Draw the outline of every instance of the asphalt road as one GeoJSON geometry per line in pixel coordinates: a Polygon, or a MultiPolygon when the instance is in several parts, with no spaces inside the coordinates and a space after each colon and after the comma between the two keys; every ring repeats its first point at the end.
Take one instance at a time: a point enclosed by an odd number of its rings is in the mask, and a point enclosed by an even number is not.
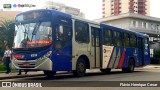
{"type": "MultiPolygon", "coordinates": [[[[120,70],[115,70],[115,69],[110,72],[112,73],[106,74],[102,73],[98,70],[97,69],[93,70],[88,70],[86,76],[84,77],[75,77],[71,74],[73,73],[63,72],[59,72],[52,78],[48,78],[43,75],[43,72],[39,71],[40,72],[28,72],[28,74],[26,75],[17,76],[17,72],[14,72],[8,75],[9,74],[0,73],[0,80],[5,81],[41,81],[39,82],[48,81],[64,81],[62,82],[71,81],[148,81],[160,81],[160,66],[148,66],[144,68],[137,68],[136,67],[135,72],[131,73],[124,73],[120,70]]],[[[83,87],[83,86],[80,88],[73,87],[71,88],[65,88],[65,90],[79,90],[83,89],[90,88],[93,90],[97,89],[96,88],[100,90],[106,90],[106,88],[110,88],[110,90],[116,90],[116,89],[108,87],[99,87],[99,88],[92,86],[94,87],[83,87]]],[[[160,87],[145,87],[145,89],[143,90],[151,90],[149,89],[159,90],[160,88],[160,87]]],[[[130,89],[134,90],[138,88],[136,87],[126,88],[122,87],[123,90],[127,90],[130,89]]],[[[64,90],[63,88],[62,86],[60,90],[64,90]]],[[[56,87],[54,87],[54,89],[59,89],[56,87]]],[[[75,84],[74,82],[70,84],[75,84]]],[[[78,83],[80,84],[84,83],[82,82],[83,83],[78,83]]],[[[50,88],[46,89],[48,90],[50,88]]],[[[28,89],[30,90],[29,87],[28,89]]],[[[121,88],[116,88],[119,89],[121,88]]],[[[1,90],[1,87],[0,89],[1,90]]]]}
{"type": "Polygon", "coordinates": [[[108,74],[102,73],[97,69],[91,70],[87,70],[87,73],[85,77],[75,77],[71,74],[73,73],[63,72],[59,72],[52,78],[48,78],[43,75],[43,72],[40,71],[36,72],[28,72],[28,74],[27,75],[23,74],[18,76],[17,73],[19,72],[14,72],[9,74],[1,73],[0,74],[0,80],[6,81],[7,80],[12,81],[31,80],[42,80],[59,81],[160,81],[160,66],[149,66],[147,67],[141,68],[137,68],[136,67],[135,72],[131,73],[124,73],[120,70],[114,69],[108,74]]]}

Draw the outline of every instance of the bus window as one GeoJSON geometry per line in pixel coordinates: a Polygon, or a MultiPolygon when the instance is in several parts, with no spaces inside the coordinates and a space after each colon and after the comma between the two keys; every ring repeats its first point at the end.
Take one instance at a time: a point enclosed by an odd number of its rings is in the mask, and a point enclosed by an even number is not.
{"type": "Polygon", "coordinates": [[[113,40],[112,31],[110,30],[104,29],[104,34],[103,32],[104,38],[104,45],[113,45],[113,40]]]}
{"type": "Polygon", "coordinates": [[[68,26],[58,25],[56,27],[56,43],[55,47],[57,50],[62,48],[69,44],[69,43],[71,40],[72,36],[71,31],[72,33],[72,28],[68,26]]]}
{"type": "Polygon", "coordinates": [[[89,28],[88,24],[83,22],[77,21],[75,23],[75,40],[80,43],[89,43],[89,28]]]}
{"type": "Polygon", "coordinates": [[[130,46],[133,47],[137,47],[137,40],[136,36],[131,34],[130,37],[130,46]]]}
{"type": "Polygon", "coordinates": [[[114,32],[114,37],[116,47],[117,46],[121,46],[122,45],[121,34],[120,32],[114,31],[113,34],[114,32]]]}
{"type": "Polygon", "coordinates": [[[99,47],[100,45],[100,40],[98,39],[100,39],[99,35],[100,37],[100,32],[99,28],[91,27],[91,35],[92,39],[91,37],[92,45],[93,46],[99,47]]]}
{"type": "Polygon", "coordinates": [[[138,43],[138,48],[140,51],[143,50],[143,45],[142,38],[138,38],[137,42],[138,41],[137,45],[138,43]]]}
{"type": "Polygon", "coordinates": [[[130,39],[130,38],[129,34],[125,33],[123,35],[123,39],[124,47],[129,47],[130,39]]]}

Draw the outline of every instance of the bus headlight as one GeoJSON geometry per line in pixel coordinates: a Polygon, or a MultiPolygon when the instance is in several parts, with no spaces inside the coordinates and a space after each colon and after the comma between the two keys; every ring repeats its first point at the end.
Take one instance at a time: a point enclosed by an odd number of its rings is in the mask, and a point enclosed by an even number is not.
{"type": "Polygon", "coordinates": [[[20,54],[17,54],[13,55],[14,58],[18,60],[19,59],[24,59],[24,55],[20,54]]]}

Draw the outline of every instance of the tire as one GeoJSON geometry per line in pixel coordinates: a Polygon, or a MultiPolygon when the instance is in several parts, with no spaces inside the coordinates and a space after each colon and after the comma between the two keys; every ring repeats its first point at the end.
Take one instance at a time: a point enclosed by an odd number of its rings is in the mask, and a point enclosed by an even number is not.
{"type": "Polygon", "coordinates": [[[134,59],[130,59],[128,64],[128,68],[122,68],[122,71],[128,73],[134,72],[135,64],[134,59]]]}
{"type": "Polygon", "coordinates": [[[109,68],[105,69],[100,69],[101,72],[106,73],[110,73],[111,71],[111,69],[109,68]]]}
{"type": "Polygon", "coordinates": [[[76,76],[80,77],[85,76],[86,68],[86,64],[83,58],[79,58],[81,59],[78,59],[76,66],[76,69],[77,70],[73,71],[74,76],[76,76]]]}
{"type": "Polygon", "coordinates": [[[49,71],[45,70],[43,71],[46,76],[49,77],[53,77],[54,74],[55,76],[56,72],[57,71],[49,71]]]}

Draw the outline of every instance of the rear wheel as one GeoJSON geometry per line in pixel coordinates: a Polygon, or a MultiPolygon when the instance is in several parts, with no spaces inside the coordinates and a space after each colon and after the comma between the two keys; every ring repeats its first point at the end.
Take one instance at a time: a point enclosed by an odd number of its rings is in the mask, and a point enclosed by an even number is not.
{"type": "Polygon", "coordinates": [[[128,68],[122,68],[122,71],[125,72],[130,73],[134,71],[135,63],[134,64],[134,59],[130,59],[128,64],[128,68]]]}
{"type": "Polygon", "coordinates": [[[100,69],[101,72],[106,73],[110,73],[111,69],[109,68],[105,69],[100,69]]]}
{"type": "Polygon", "coordinates": [[[79,58],[81,59],[78,59],[76,66],[76,70],[74,71],[73,72],[74,75],[80,77],[85,75],[86,69],[86,64],[83,58],[79,58]]]}
{"type": "Polygon", "coordinates": [[[49,71],[45,70],[43,71],[46,76],[49,77],[53,77],[54,74],[55,76],[56,72],[57,71],[49,71]]]}

